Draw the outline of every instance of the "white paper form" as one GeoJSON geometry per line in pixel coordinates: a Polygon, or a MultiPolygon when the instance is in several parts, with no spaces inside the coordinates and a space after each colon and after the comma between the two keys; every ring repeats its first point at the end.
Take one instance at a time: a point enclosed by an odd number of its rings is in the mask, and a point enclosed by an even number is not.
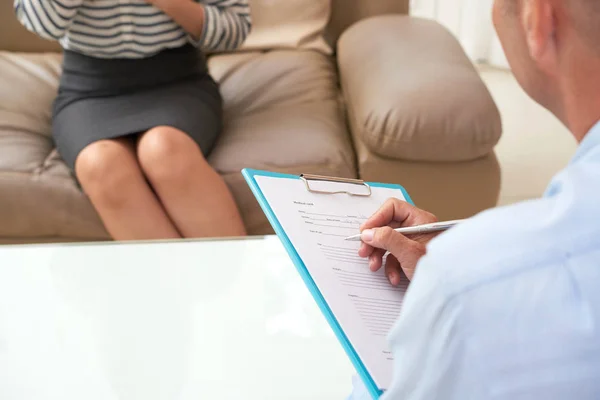
{"type": "MultiPolygon", "coordinates": [[[[382,390],[386,390],[391,382],[393,359],[387,344],[386,336],[400,314],[403,298],[409,282],[405,279],[400,287],[396,288],[389,283],[382,268],[377,274],[369,270],[368,261],[358,256],[359,242],[344,241],[345,237],[359,233],[359,226],[369,217],[391,196],[404,200],[402,192],[398,189],[373,187],[371,197],[357,197],[346,194],[320,194],[309,192],[302,180],[262,176],[255,176],[255,180],[339,324],[377,385],[382,390]]],[[[311,188],[333,191],[340,190],[357,191],[357,185],[330,182],[310,181],[311,188]]]]}

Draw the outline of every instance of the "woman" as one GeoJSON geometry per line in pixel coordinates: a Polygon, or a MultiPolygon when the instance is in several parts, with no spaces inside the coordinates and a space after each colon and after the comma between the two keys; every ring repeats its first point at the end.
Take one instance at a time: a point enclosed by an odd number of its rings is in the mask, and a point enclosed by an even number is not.
{"type": "Polygon", "coordinates": [[[129,240],[216,236],[237,236],[245,234],[243,223],[232,196],[221,177],[205,161],[222,129],[222,101],[218,86],[208,73],[204,54],[195,47],[206,51],[234,49],[242,44],[249,32],[251,23],[247,0],[150,0],[15,0],[16,15],[24,26],[44,38],[58,40],[64,49],[63,73],[53,111],[53,136],[60,154],[73,171],[101,218],[107,230],[115,240],[129,240]]]}

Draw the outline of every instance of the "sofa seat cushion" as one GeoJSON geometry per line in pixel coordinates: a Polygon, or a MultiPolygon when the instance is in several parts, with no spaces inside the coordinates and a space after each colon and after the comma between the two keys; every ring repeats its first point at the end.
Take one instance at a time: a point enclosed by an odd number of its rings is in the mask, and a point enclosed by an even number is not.
{"type": "Polygon", "coordinates": [[[353,133],[360,138],[370,151],[384,157],[413,161],[466,161],[489,155],[501,136],[501,124],[499,112],[490,94],[473,65],[454,36],[438,23],[405,16],[386,15],[367,19],[357,23],[345,32],[338,43],[338,60],[342,87],[348,106],[348,111],[353,133]]]}

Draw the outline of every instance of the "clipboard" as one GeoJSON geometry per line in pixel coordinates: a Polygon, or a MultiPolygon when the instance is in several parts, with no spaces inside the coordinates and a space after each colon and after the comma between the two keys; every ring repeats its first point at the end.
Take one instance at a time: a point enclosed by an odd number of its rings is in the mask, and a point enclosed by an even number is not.
{"type": "Polygon", "coordinates": [[[302,259],[289,238],[261,190],[255,178],[259,176],[298,180],[303,181],[306,190],[316,194],[327,195],[344,193],[349,196],[356,197],[371,197],[372,188],[389,188],[401,191],[406,201],[414,205],[405,189],[400,185],[371,182],[355,179],[340,178],[306,174],[296,175],[278,173],[249,169],[243,169],[242,174],[266,216],[283,245],[300,275],[344,350],[358,373],[369,393],[374,399],[378,399],[383,393],[377,385],[343,330],[312,277],[302,259]],[[344,186],[353,185],[357,190],[340,189],[322,190],[315,187],[317,182],[325,182],[345,184],[344,186]]]}

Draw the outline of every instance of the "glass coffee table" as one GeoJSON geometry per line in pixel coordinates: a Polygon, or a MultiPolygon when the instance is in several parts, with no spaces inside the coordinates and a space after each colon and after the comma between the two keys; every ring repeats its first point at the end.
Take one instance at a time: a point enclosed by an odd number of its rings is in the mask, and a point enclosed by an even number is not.
{"type": "Polygon", "coordinates": [[[58,399],[63,400],[135,400],[234,399],[238,400],[303,399],[344,399],[350,392],[354,370],[281,245],[276,237],[260,237],[244,240],[13,246],[0,247],[0,398],[4,400],[58,399]]]}

